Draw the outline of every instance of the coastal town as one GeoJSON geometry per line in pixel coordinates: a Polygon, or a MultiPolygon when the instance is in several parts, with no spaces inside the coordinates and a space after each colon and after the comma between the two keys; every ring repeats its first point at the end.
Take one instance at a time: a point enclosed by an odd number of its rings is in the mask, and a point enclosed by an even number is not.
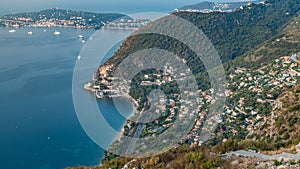
{"type": "Polygon", "coordinates": [[[104,29],[121,30],[138,30],[139,28],[144,26],[150,23],[151,23],[151,21],[147,19],[121,19],[106,23],[103,23],[103,27],[100,29],[104,29]]]}
{"type": "MultiPolygon", "coordinates": [[[[299,54],[294,54],[290,56],[284,56],[277,59],[261,68],[256,70],[252,70],[244,68],[236,68],[233,72],[229,74],[226,84],[227,88],[225,93],[227,98],[226,103],[224,107],[224,111],[217,116],[211,118],[204,124],[207,119],[210,104],[216,101],[212,96],[213,90],[204,91],[200,90],[196,91],[199,95],[195,104],[187,100],[182,100],[177,92],[169,92],[169,96],[161,95],[156,96],[156,100],[149,98],[155,105],[155,109],[149,111],[153,113],[156,118],[152,121],[146,123],[140,136],[139,137],[153,136],[161,134],[171,126],[177,118],[183,118],[190,114],[196,114],[196,118],[193,127],[186,137],[179,142],[176,146],[183,144],[188,144],[192,146],[202,145],[203,141],[201,138],[201,131],[206,130],[217,124],[221,126],[216,129],[214,134],[222,138],[224,143],[230,138],[235,138],[244,137],[248,134],[254,131],[258,124],[263,124],[269,114],[276,103],[276,99],[283,89],[289,88],[300,82],[300,71],[299,54]],[[180,110],[184,110],[184,112],[179,113],[180,110]],[[190,109],[192,107],[195,109],[190,109]]],[[[85,89],[93,91],[98,98],[120,96],[125,96],[130,98],[136,108],[140,106],[143,108],[145,100],[141,99],[135,99],[130,96],[130,90],[128,86],[118,85],[113,91],[121,91],[116,95],[107,92],[112,89],[113,80],[118,78],[109,76],[112,71],[113,65],[106,65],[99,68],[99,70],[94,74],[93,81],[86,84],[85,89]]],[[[153,89],[158,88],[168,83],[172,83],[178,79],[174,78],[174,73],[175,69],[166,65],[164,70],[159,72],[140,75],[138,83],[145,92],[148,88],[153,89]]],[[[134,135],[135,128],[139,124],[132,120],[127,120],[122,131],[123,135],[130,136],[134,135]]],[[[183,72],[182,76],[186,76],[183,72]]],[[[135,114],[138,115],[138,110],[135,114]]]]}
{"type": "MultiPolygon", "coordinates": [[[[267,121],[267,117],[271,112],[273,107],[280,106],[275,99],[285,90],[291,88],[300,83],[300,53],[295,53],[288,56],[283,56],[266,64],[261,68],[254,70],[243,68],[236,68],[228,74],[225,94],[227,99],[223,111],[217,116],[209,117],[209,106],[216,101],[213,97],[213,89],[204,91],[200,90],[196,91],[199,94],[196,103],[184,100],[175,92],[168,95],[159,94],[152,98],[149,96],[150,103],[155,103],[155,109],[149,109],[149,112],[153,113],[156,118],[142,124],[142,129],[140,124],[131,118],[127,120],[117,141],[112,144],[111,149],[115,149],[125,141],[120,138],[126,136],[137,138],[136,133],[140,131],[138,137],[156,137],[161,134],[172,126],[176,120],[186,118],[193,113],[196,117],[192,128],[189,133],[174,146],[187,145],[191,147],[199,146],[203,145],[202,132],[214,127],[213,134],[224,143],[233,138],[242,138],[252,134],[256,129],[267,121]],[[184,113],[179,111],[184,109],[184,113]]],[[[271,167],[282,166],[298,166],[297,161],[300,158],[298,154],[284,153],[272,156],[262,154],[253,150],[247,151],[243,150],[224,154],[223,157],[232,159],[232,165],[242,165],[245,161],[249,166],[252,161],[259,162],[259,166],[267,166],[271,167]]],[[[150,87],[150,89],[156,89],[167,83],[172,83],[187,74],[183,73],[174,79],[175,68],[169,66],[165,66],[164,70],[150,73],[144,73],[139,75],[139,86],[145,90],[150,87]]],[[[103,65],[94,75],[93,82],[88,83],[87,89],[93,89],[96,95],[102,90],[111,89],[116,78],[109,77],[113,69],[113,65],[103,65]]],[[[122,95],[130,98],[134,106],[145,105],[141,100],[136,100],[129,96],[130,89],[118,85],[117,90],[121,91],[122,95]]],[[[144,147],[151,146],[144,142],[137,147],[144,147]]],[[[129,146],[124,148],[128,150],[132,149],[131,140],[129,146]]],[[[138,115],[138,110],[133,114],[138,115]]],[[[110,97],[108,93],[105,97],[110,97]]]]}
{"type": "Polygon", "coordinates": [[[245,1],[237,2],[219,3],[215,2],[209,2],[205,1],[195,5],[186,6],[178,9],[174,9],[174,12],[192,12],[203,13],[222,12],[233,12],[238,9],[242,9],[246,6],[251,7],[252,4],[255,3],[264,4],[264,1],[255,1],[249,2],[245,1]]]}
{"type": "Polygon", "coordinates": [[[0,18],[0,26],[5,27],[10,27],[17,28],[26,26],[41,27],[67,27],[79,29],[118,29],[135,30],[142,26],[146,25],[150,22],[149,20],[139,19],[135,20],[127,16],[122,14],[112,13],[101,13],[83,12],[77,11],[67,10],[56,8],[51,9],[38,12],[24,13],[5,15],[0,18]]]}

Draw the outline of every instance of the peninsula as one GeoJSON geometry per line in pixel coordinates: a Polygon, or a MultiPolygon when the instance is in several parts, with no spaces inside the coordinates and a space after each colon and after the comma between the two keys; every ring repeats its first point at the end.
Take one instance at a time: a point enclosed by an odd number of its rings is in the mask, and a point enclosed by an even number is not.
{"type": "Polygon", "coordinates": [[[131,18],[123,14],[115,13],[99,13],[79,11],[68,10],[56,8],[49,9],[36,12],[29,12],[5,15],[0,18],[0,26],[5,27],[15,27],[30,26],[43,27],[56,26],[76,28],[91,29],[99,29],[106,24],[117,19],[122,18],[127,20],[131,18]]]}

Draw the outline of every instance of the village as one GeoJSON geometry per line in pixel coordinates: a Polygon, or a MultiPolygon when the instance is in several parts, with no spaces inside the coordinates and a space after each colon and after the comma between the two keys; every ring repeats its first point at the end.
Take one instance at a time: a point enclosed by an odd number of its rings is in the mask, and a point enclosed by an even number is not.
{"type": "Polygon", "coordinates": [[[141,21],[134,21],[130,18],[123,14],[111,13],[106,14],[104,13],[98,13],[77,11],[67,10],[56,8],[52,8],[54,9],[49,9],[37,12],[25,13],[14,14],[6,15],[0,18],[0,26],[7,27],[12,27],[17,28],[26,26],[41,27],[67,27],[79,29],[99,29],[106,25],[106,26],[116,22],[122,22],[118,20],[121,20],[128,28],[133,25],[128,23],[137,23],[133,26],[141,26],[139,25],[145,22],[141,21]],[[119,21],[114,21],[117,20],[119,21]]]}
{"type": "MultiPolygon", "coordinates": [[[[225,94],[227,99],[224,107],[224,111],[217,116],[207,119],[209,111],[209,107],[211,103],[215,102],[215,98],[212,97],[213,90],[202,91],[200,88],[196,91],[199,95],[195,103],[188,100],[183,100],[180,96],[180,94],[173,91],[168,93],[162,94],[150,99],[150,103],[155,104],[154,109],[149,110],[157,118],[146,123],[142,133],[140,137],[152,136],[153,137],[162,133],[173,125],[174,121],[180,119],[187,117],[191,114],[195,114],[197,118],[194,121],[193,127],[186,137],[181,140],[176,146],[183,144],[188,144],[192,146],[202,145],[203,141],[201,138],[201,132],[213,127],[217,124],[225,127],[214,131],[217,136],[221,136],[224,143],[229,138],[240,137],[244,137],[255,130],[258,123],[263,124],[275,103],[276,99],[283,89],[289,88],[300,82],[300,71],[299,56],[295,55],[281,57],[257,70],[253,70],[242,68],[236,68],[229,76],[226,83],[226,90],[225,94]]],[[[166,65],[164,71],[153,73],[144,73],[139,77],[140,81],[138,82],[140,86],[144,91],[152,89],[156,89],[169,83],[173,83],[187,74],[182,72],[178,77],[174,78],[176,69],[166,65]]],[[[88,83],[88,88],[92,88],[94,92],[98,93],[105,89],[112,89],[112,82],[118,78],[110,77],[113,65],[107,65],[102,67],[94,74],[94,83],[88,83]]],[[[130,98],[134,106],[145,105],[141,100],[133,99],[129,94],[130,90],[128,86],[119,83],[116,88],[122,95],[130,98]]],[[[132,120],[127,120],[127,123],[124,125],[123,134],[128,136],[132,135],[135,127],[138,124],[132,120]]],[[[138,116],[140,112],[136,111],[134,115],[138,116]]],[[[127,84],[132,81],[126,81],[127,84]]]]}
{"type": "Polygon", "coordinates": [[[227,99],[227,103],[222,114],[225,120],[223,124],[227,129],[226,137],[243,137],[255,131],[258,123],[263,124],[266,119],[266,117],[272,110],[272,109],[276,104],[276,98],[286,89],[290,88],[299,83],[300,75],[299,56],[294,54],[291,56],[283,56],[263,67],[254,71],[243,68],[236,68],[235,71],[230,74],[227,80],[227,88],[226,93],[227,99]]]}
{"type": "Polygon", "coordinates": [[[38,15],[39,19],[36,21],[34,21],[32,17],[18,17],[11,19],[0,19],[2,26],[7,27],[15,27],[15,28],[27,26],[40,27],[68,27],[80,29],[94,29],[96,25],[94,24],[90,24],[87,22],[91,22],[93,21],[93,17],[87,20],[86,20],[81,16],[74,16],[70,17],[70,19],[47,18],[46,15],[38,15]]]}

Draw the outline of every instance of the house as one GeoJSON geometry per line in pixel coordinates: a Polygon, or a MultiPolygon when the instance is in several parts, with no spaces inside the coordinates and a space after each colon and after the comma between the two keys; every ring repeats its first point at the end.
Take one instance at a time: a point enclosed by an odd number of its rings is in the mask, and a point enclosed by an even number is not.
{"type": "Polygon", "coordinates": [[[253,126],[251,125],[250,124],[247,128],[247,129],[249,132],[254,130],[253,126]]]}
{"type": "Polygon", "coordinates": [[[293,54],[291,57],[292,60],[296,62],[297,60],[298,62],[298,58],[297,54],[293,54]]]}
{"type": "Polygon", "coordinates": [[[264,118],[264,115],[260,114],[259,113],[256,117],[257,120],[264,118]]]}

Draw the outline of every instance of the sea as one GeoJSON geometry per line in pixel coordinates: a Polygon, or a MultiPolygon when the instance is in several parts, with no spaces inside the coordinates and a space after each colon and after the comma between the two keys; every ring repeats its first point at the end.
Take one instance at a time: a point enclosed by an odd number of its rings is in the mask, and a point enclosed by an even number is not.
{"type": "MultiPolygon", "coordinates": [[[[104,57],[99,55],[94,51],[90,54],[83,51],[89,42],[98,38],[98,46],[104,46],[117,36],[125,37],[132,32],[124,30],[91,30],[56,27],[45,28],[25,27],[16,29],[16,33],[9,33],[9,28],[0,28],[0,131],[1,135],[0,140],[0,168],[7,169],[57,169],[66,167],[99,165],[104,155],[104,150],[88,136],[81,124],[74,107],[72,91],[72,82],[74,74],[74,68],[77,63],[89,57],[99,57],[103,58],[99,64],[100,65],[116,51],[121,42],[109,49],[99,48],[96,50],[105,50],[98,53],[107,53],[104,57]],[[77,37],[82,34],[85,38],[85,42],[77,37]],[[54,31],[59,31],[61,35],[53,35],[54,31]],[[79,60],[78,57],[81,53],[85,53],[79,60]],[[31,35],[27,34],[30,30],[34,33],[31,35]],[[97,36],[93,37],[96,32],[97,36]]],[[[120,130],[126,119],[123,115],[120,114],[113,101],[109,99],[96,100],[103,116],[110,125],[116,130],[120,130]]],[[[93,101],[94,97],[92,93],[83,90],[84,82],[90,81],[94,72],[90,71],[87,76],[83,76],[80,80],[82,85],[77,86],[77,90],[91,97],[85,97],[85,102],[93,101]]],[[[124,100],[124,108],[128,112],[132,112],[132,107],[124,100]]],[[[104,130],[98,135],[106,134],[104,130]]],[[[113,141],[113,137],[108,140],[113,141]]]]}

